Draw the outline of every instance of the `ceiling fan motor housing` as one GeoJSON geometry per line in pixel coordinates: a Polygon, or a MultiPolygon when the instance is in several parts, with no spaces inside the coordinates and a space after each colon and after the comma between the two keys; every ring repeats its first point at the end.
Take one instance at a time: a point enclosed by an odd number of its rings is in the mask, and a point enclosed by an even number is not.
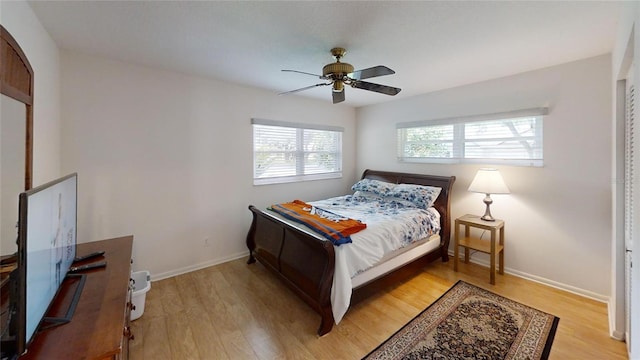
{"type": "Polygon", "coordinates": [[[323,66],[323,76],[333,76],[334,79],[341,79],[349,74],[354,72],[354,68],[351,64],[338,62],[336,62],[323,66]]]}

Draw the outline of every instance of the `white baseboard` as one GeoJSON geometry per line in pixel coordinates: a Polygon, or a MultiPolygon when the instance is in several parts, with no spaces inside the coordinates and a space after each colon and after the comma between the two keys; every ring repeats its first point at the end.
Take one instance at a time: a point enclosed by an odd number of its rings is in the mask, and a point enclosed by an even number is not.
{"type": "Polygon", "coordinates": [[[151,274],[151,280],[156,281],[180,275],[198,270],[212,266],[235,260],[240,258],[249,256],[249,251],[243,251],[243,252],[231,255],[226,257],[215,259],[208,261],[195,264],[185,267],[161,273],[157,274],[151,274]]]}
{"type": "MultiPolygon", "coordinates": [[[[586,290],[544,278],[505,267],[505,273],[549,286],[572,293],[604,303],[609,304],[609,296],[599,294],[586,290]]],[[[187,273],[238,259],[249,255],[248,250],[229,256],[195,264],[185,267],[157,274],[151,274],[152,281],[157,281],[187,273]]],[[[471,256],[470,262],[487,267],[489,267],[489,263],[486,261],[475,259],[471,256]]],[[[624,334],[620,335],[615,331],[610,335],[617,340],[624,339],[624,334]]],[[[453,257],[453,252],[449,252],[449,256],[453,257]]]]}
{"type": "MultiPolygon", "coordinates": [[[[505,267],[504,272],[508,274],[532,281],[555,288],[588,298],[594,300],[609,304],[610,297],[606,295],[596,293],[569,285],[561,283],[548,279],[505,267]]],[[[471,255],[470,262],[487,267],[491,266],[488,261],[475,259],[471,255]]],[[[453,251],[449,251],[449,255],[453,258],[453,251]]],[[[449,260],[453,262],[453,259],[449,260]]]]}
{"type": "Polygon", "coordinates": [[[612,301],[610,301],[606,304],[608,304],[608,309],[609,329],[610,337],[616,340],[623,341],[625,341],[625,336],[626,338],[625,331],[623,330],[621,331],[616,329],[614,321],[615,317],[616,316],[613,308],[612,301]]]}

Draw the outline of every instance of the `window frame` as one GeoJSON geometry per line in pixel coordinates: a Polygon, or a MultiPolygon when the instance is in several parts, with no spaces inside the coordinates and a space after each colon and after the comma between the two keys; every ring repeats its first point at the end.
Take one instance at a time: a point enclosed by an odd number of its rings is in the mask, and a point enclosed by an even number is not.
{"type": "Polygon", "coordinates": [[[343,146],[343,138],[344,128],[337,126],[310,124],[252,118],[251,121],[252,126],[253,180],[253,185],[262,185],[286,183],[329,179],[342,178],[343,146]],[[257,154],[273,152],[278,153],[283,150],[273,151],[256,151],[256,125],[261,126],[279,127],[284,128],[295,129],[296,133],[296,149],[290,152],[295,159],[295,175],[273,176],[261,178],[256,176],[257,154]],[[304,130],[321,131],[334,133],[339,136],[335,144],[335,152],[331,152],[336,158],[336,170],[318,173],[305,173],[305,156],[311,152],[305,149],[304,136],[304,130]]]}
{"type": "MultiPolygon", "coordinates": [[[[399,162],[414,163],[459,164],[482,164],[528,166],[539,167],[544,166],[543,137],[543,126],[544,116],[548,114],[548,108],[534,108],[497,113],[448,118],[410,122],[396,123],[397,158],[399,162]],[[465,126],[472,124],[495,122],[520,119],[523,118],[535,118],[534,135],[527,137],[541,145],[535,150],[540,156],[532,158],[518,158],[490,157],[467,157],[465,150],[465,144],[501,140],[507,140],[507,138],[496,137],[492,138],[468,138],[465,134],[465,126]],[[451,139],[437,139],[432,143],[451,143],[451,155],[447,157],[424,157],[410,156],[406,152],[407,137],[406,129],[429,128],[433,129],[438,126],[446,126],[451,127],[451,139]]],[[[518,140],[515,136],[508,141],[518,140]]]]}

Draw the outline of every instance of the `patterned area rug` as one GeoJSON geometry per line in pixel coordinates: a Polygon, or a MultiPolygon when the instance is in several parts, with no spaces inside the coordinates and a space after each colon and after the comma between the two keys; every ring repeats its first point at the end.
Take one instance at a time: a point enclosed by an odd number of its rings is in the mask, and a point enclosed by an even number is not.
{"type": "Polygon", "coordinates": [[[435,302],[369,354],[364,359],[484,359],[488,360],[507,359],[547,359],[549,354],[558,323],[559,318],[524,305],[462,281],[458,282],[435,302]]]}

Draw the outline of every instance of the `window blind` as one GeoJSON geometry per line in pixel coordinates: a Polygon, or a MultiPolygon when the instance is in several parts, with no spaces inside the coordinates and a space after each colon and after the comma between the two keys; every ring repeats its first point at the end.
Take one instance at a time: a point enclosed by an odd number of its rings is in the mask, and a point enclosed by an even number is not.
{"type": "Polygon", "coordinates": [[[398,160],[405,162],[511,164],[516,165],[543,166],[542,115],[547,113],[547,108],[537,108],[501,113],[396,124],[397,130],[398,160]]]}
{"type": "Polygon", "coordinates": [[[252,119],[253,128],[254,180],[255,185],[310,180],[342,177],[342,138],[343,128],[330,126],[302,124],[259,119],[252,119]]]}

